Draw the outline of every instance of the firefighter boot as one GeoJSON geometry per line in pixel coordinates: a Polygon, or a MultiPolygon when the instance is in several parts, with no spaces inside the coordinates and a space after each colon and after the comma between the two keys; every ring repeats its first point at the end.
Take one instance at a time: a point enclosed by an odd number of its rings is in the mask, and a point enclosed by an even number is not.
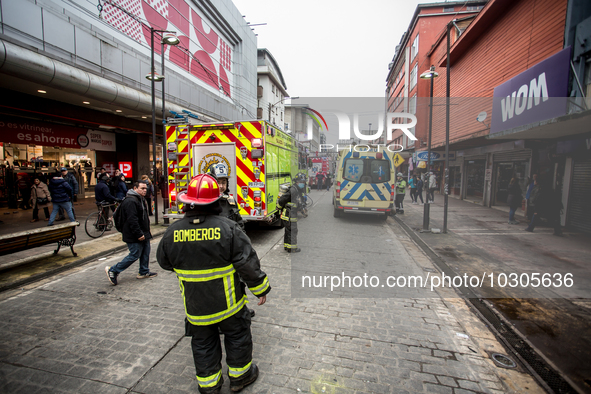
{"type": "Polygon", "coordinates": [[[257,365],[253,363],[249,371],[246,375],[239,378],[235,379],[230,378],[230,390],[233,392],[238,392],[247,386],[255,382],[259,375],[259,371],[257,365]]]}
{"type": "Polygon", "coordinates": [[[204,394],[217,394],[221,393],[221,391],[223,383],[223,376],[222,378],[221,376],[219,381],[215,386],[211,387],[204,387],[200,386],[198,387],[199,393],[204,394]]]}

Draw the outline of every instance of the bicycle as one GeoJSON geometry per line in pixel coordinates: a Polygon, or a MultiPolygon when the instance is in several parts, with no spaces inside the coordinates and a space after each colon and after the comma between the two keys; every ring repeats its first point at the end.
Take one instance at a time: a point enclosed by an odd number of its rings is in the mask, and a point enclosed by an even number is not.
{"type": "Polygon", "coordinates": [[[103,235],[105,231],[112,229],[114,225],[113,218],[108,216],[108,211],[112,206],[119,207],[120,201],[113,204],[102,201],[104,202],[98,203],[97,202],[98,210],[99,211],[91,213],[86,219],[85,224],[85,230],[88,235],[92,238],[97,238],[103,235]]]}

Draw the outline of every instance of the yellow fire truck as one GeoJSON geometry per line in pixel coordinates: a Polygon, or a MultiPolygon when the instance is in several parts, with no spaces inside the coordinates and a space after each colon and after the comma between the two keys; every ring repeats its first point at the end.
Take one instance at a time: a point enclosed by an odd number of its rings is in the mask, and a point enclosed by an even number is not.
{"type": "Polygon", "coordinates": [[[179,217],[182,213],[182,205],[176,201],[176,194],[187,189],[188,183],[193,176],[207,172],[211,165],[218,163],[225,163],[229,170],[229,188],[240,209],[240,213],[245,221],[259,221],[274,222],[280,217],[276,205],[281,184],[291,184],[291,179],[298,171],[298,142],[288,134],[266,122],[257,120],[226,123],[215,123],[192,125],[171,125],[166,128],[168,171],[168,189],[170,208],[165,217],[179,217]]]}

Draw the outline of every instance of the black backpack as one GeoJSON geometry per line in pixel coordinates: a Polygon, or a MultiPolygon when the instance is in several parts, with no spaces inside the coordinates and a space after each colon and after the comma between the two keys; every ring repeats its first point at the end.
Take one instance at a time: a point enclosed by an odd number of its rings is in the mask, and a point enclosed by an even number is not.
{"type": "Polygon", "coordinates": [[[120,203],[120,204],[117,208],[113,214],[113,219],[115,227],[117,231],[122,232],[124,225],[125,221],[123,212],[122,211],[122,203],[120,203]]]}

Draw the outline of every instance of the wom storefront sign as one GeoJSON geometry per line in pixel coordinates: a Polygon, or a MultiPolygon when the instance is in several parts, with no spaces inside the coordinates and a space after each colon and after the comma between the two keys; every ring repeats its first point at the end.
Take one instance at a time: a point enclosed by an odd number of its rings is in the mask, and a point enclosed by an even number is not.
{"type": "Polygon", "coordinates": [[[568,88],[569,66],[571,48],[568,47],[525,71],[494,89],[491,134],[500,132],[528,124],[554,118],[566,114],[566,100],[568,88]]]}

